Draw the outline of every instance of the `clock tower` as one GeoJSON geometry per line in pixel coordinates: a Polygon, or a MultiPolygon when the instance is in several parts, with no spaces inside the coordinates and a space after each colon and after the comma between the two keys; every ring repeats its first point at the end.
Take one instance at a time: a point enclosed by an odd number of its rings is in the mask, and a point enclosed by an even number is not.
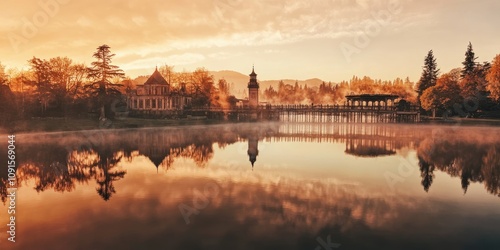
{"type": "Polygon", "coordinates": [[[253,109],[255,109],[258,107],[259,103],[259,84],[257,81],[257,75],[254,71],[254,69],[252,66],[252,71],[250,75],[250,80],[248,84],[249,95],[249,107],[253,109]]]}

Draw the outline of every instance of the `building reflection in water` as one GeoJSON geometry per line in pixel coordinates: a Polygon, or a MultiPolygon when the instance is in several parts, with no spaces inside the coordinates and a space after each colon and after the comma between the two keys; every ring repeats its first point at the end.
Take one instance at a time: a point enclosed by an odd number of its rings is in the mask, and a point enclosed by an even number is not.
{"type": "Polygon", "coordinates": [[[414,129],[403,129],[393,125],[383,124],[379,125],[369,124],[352,124],[334,125],[322,123],[290,123],[279,128],[278,141],[294,141],[317,142],[336,142],[345,143],[345,153],[356,156],[363,157],[378,157],[382,156],[395,155],[397,150],[404,148],[413,148],[417,138],[422,134],[414,129]]]}
{"type": "MultiPolygon", "coordinates": [[[[270,123],[263,125],[246,125],[238,124],[221,126],[151,129],[124,131],[77,132],[72,134],[56,134],[40,136],[20,136],[18,150],[18,183],[25,183],[30,180],[34,181],[36,191],[41,192],[48,189],[62,192],[74,190],[76,184],[96,183],[96,191],[105,200],[109,200],[116,191],[114,186],[115,182],[125,178],[127,172],[119,166],[121,161],[131,161],[138,156],[146,156],[157,169],[162,168],[168,172],[178,158],[192,159],[199,168],[207,167],[214,154],[214,145],[222,147],[239,142],[248,142],[247,157],[251,164],[252,170],[259,154],[258,142],[264,139],[271,142],[314,142],[341,143],[345,144],[345,154],[363,157],[380,157],[394,155],[403,149],[416,150],[422,179],[421,183],[425,191],[429,191],[434,180],[434,171],[437,169],[461,180],[462,187],[465,193],[471,182],[482,182],[490,193],[499,195],[500,191],[500,145],[498,139],[489,135],[490,139],[481,141],[458,137],[449,132],[448,137],[432,138],[428,129],[418,129],[414,126],[408,126],[365,124],[329,124],[295,123],[286,124],[270,123]]],[[[0,191],[2,202],[6,202],[7,192],[7,172],[3,170],[0,174],[0,191]]],[[[472,138],[488,137],[479,133],[472,138]]],[[[242,156],[241,161],[248,162],[242,156]]]]}
{"type": "Polygon", "coordinates": [[[259,142],[257,135],[253,134],[249,136],[248,141],[248,148],[247,153],[249,157],[249,162],[250,160],[252,167],[252,171],[254,167],[254,165],[255,161],[256,162],[259,151],[258,148],[258,140],[259,142]]]}

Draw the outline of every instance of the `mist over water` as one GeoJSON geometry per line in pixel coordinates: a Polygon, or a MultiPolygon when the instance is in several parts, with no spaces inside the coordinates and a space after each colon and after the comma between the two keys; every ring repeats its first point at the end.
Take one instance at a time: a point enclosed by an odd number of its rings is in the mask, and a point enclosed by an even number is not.
{"type": "MultiPolygon", "coordinates": [[[[239,124],[116,130],[20,134],[16,136],[18,192],[17,231],[18,242],[8,246],[21,249],[315,249],[328,239],[339,249],[418,249],[495,248],[499,246],[500,200],[500,136],[497,128],[484,126],[450,126],[383,124],[284,123],[243,123],[239,124]]],[[[6,171],[0,173],[0,192],[4,205],[0,212],[0,224],[6,225],[6,171]]],[[[6,240],[0,239],[0,247],[6,246],[6,240]]]]}

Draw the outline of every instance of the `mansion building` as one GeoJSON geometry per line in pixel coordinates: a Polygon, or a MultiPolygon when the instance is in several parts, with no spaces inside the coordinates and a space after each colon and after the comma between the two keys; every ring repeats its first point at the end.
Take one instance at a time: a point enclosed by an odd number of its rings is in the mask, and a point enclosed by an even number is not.
{"type": "Polygon", "coordinates": [[[168,115],[173,114],[177,111],[182,110],[191,104],[191,99],[187,94],[183,85],[179,90],[173,90],[171,86],[156,68],[152,75],[147,80],[143,85],[137,85],[136,89],[130,92],[128,96],[128,105],[129,109],[133,114],[158,115],[168,115]]]}

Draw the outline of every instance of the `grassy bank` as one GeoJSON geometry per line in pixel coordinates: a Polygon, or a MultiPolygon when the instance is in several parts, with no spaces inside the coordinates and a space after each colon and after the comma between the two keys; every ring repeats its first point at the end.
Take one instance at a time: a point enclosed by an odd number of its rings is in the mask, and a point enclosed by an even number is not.
{"type": "Polygon", "coordinates": [[[455,117],[451,118],[447,118],[445,119],[441,117],[431,118],[433,117],[422,117],[422,123],[431,124],[444,124],[457,125],[455,124],[472,126],[475,125],[483,125],[496,126],[500,126],[500,119],[493,119],[471,118],[459,118],[455,117]]]}
{"type": "Polygon", "coordinates": [[[217,124],[227,122],[222,120],[198,119],[177,119],[173,120],[165,119],[152,119],[132,118],[128,118],[121,120],[108,120],[104,122],[100,122],[96,119],[86,118],[35,118],[28,120],[19,120],[6,122],[6,126],[0,126],[0,134],[15,133],[45,132],[68,131],[74,131],[100,129],[118,129],[131,128],[154,127],[177,126],[185,125],[208,124],[217,124]]]}

